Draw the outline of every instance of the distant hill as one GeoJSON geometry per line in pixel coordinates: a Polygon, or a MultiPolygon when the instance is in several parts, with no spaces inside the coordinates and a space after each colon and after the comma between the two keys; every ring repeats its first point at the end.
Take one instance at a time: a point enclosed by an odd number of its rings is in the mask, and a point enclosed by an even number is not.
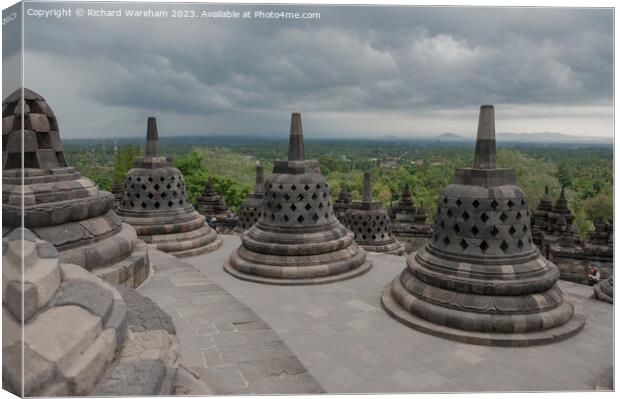
{"type": "MultiPolygon", "coordinates": [[[[518,143],[533,144],[537,143],[546,144],[613,144],[613,138],[599,137],[576,136],[553,132],[516,133],[508,132],[499,132],[496,136],[497,142],[510,143],[518,143]]],[[[464,137],[454,133],[443,133],[430,139],[441,142],[470,142],[474,140],[474,137],[464,137]]]]}
{"type": "MultiPolygon", "coordinates": [[[[279,144],[288,142],[288,135],[252,135],[248,134],[222,135],[212,134],[208,135],[196,135],[160,136],[161,144],[210,145],[214,146],[236,144],[242,145],[279,144]]],[[[519,144],[530,145],[534,144],[573,145],[613,145],[613,138],[576,136],[552,132],[522,133],[500,132],[496,134],[498,145],[507,144],[519,144]]],[[[358,138],[350,137],[339,138],[336,134],[326,137],[306,137],[306,141],[315,143],[332,142],[374,142],[378,141],[393,142],[416,142],[428,144],[459,145],[467,145],[474,144],[475,136],[463,136],[453,133],[447,132],[434,136],[386,135],[375,137],[358,138]]],[[[85,138],[81,139],[71,138],[64,138],[63,143],[81,146],[86,146],[106,143],[111,144],[115,141],[119,146],[131,143],[144,144],[144,137],[140,136],[129,137],[85,138]]]]}
{"type": "Polygon", "coordinates": [[[507,142],[532,143],[584,143],[607,144],[613,144],[613,138],[599,137],[574,136],[561,133],[553,132],[518,133],[502,132],[497,134],[497,140],[507,142]]]}
{"type": "Polygon", "coordinates": [[[469,141],[466,138],[456,134],[452,133],[444,133],[439,135],[434,138],[436,141],[447,142],[458,142],[469,141]]]}

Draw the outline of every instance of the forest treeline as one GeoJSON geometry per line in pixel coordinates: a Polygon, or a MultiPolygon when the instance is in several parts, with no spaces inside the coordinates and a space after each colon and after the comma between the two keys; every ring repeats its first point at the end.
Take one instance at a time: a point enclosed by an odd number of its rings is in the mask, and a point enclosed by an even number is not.
{"type": "MultiPolygon", "coordinates": [[[[373,193],[375,199],[387,205],[398,197],[405,186],[409,187],[416,202],[426,207],[432,221],[434,217],[437,200],[444,187],[451,183],[456,167],[471,167],[473,160],[473,147],[466,145],[395,143],[350,141],[329,143],[306,143],[306,154],[308,158],[318,159],[323,173],[332,187],[334,197],[346,185],[354,201],[361,198],[363,171],[372,171],[373,193]]],[[[563,185],[571,209],[576,217],[575,223],[581,235],[585,236],[595,222],[613,217],[613,148],[609,146],[586,147],[552,146],[529,146],[499,147],[497,154],[498,167],[514,168],[517,172],[518,182],[525,192],[532,208],[536,206],[547,184],[555,202],[563,185]]],[[[215,189],[222,194],[231,210],[235,211],[249,192],[253,190],[255,167],[258,160],[264,165],[266,176],[270,174],[274,159],[285,159],[287,143],[272,143],[261,145],[232,144],[219,147],[210,147],[185,144],[162,144],[162,153],[175,158],[175,164],[184,174],[189,198],[193,202],[200,194],[208,177],[212,176],[215,189]]],[[[115,152],[112,146],[101,144],[90,146],[78,146],[66,145],[66,154],[71,165],[76,167],[82,174],[92,179],[103,189],[109,190],[114,181],[123,181],[124,175],[131,167],[133,157],[142,154],[141,146],[133,144],[118,146],[115,152]]]]}

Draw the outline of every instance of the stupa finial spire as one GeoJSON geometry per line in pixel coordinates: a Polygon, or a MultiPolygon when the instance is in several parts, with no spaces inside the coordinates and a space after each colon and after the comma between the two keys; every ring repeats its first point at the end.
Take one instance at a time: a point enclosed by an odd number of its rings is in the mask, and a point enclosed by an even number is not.
{"type": "Polygon", "coordinates": [[[482,105],[480,108],[479,120],[476,143],[474,164],[474,168],[479,169],[496,169],[496,145],[495,130],[494,105],[482,105]]]}
{"type": "Polygon", "coordinates": [[[291,122],[289,142],[288,161],[301,161],[305,160],[304,144],[303,137],[303,132],[301,118],[301,114],[298,112],[293,112],[291,118],[291,122]]]}
{"type": "Polygon", "coordinates": [[[257,162],[256,167],[255,187],[254,192],[257,193],[264,193],[265,189],[264,184],[264,170],[262,164],[259,162],[257,162]]]}
{"type": "Polygon", "coordinates": [[[363,192],[362,201],[365,202],[371,202],[372,200],[371,176],[370,172],[364,172],[363,192]]]}
{"type": "Polygon", "coordinates": [[[159,157],[160,153],[160,149],[156,118],[154,117],[149,117],[147,123],[147,131],[146,152],[146,156],[153,157],[159,157]]]}

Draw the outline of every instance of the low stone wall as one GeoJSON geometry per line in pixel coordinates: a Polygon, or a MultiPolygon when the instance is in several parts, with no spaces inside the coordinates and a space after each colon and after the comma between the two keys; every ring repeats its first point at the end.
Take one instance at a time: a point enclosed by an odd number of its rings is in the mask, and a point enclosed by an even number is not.
{"type": "Polygon", "coordinates": [[[560,278],[565,280],[583,284],[587,284],[588,280],[587,276],[590,272],[591,266],[594,262],[598,264],[601,275],[601,280],[608,278],[613,275],[613,258],[594,256],[590,256],[579,248],[573,249],[565,249],[559,250],[555,245],[548,247],[547,256],[550,261],[557,265],[560,270],[560,278]]]}

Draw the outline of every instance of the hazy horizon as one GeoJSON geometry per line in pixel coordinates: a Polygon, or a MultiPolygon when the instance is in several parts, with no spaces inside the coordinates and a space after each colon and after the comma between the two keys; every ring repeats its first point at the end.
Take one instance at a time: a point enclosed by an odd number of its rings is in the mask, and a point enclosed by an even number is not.
{"type": "MultiPolygon", "coordinates": [[[[312,134],[304,137],[305,141],[340,141],[344,140],[359,141],[371,140],[384,141],[436,141],[442,141],[440,136],[457,134],[450,132],[446,132],[436,135],[421,135],[417,136],[407,135],[387,135],[377,134],[365,136],[355,136],[347,135],[340,137],[335,134],[312,134]]],[[[180,132],[173,134],[159,132],[159,138],[165,140],[178,138],[182,139],[205,138],[243,138],[271,139],[275,141],[288,142],[288,131],[268,133],[245,133],[241,132],[219,133],[215,132],[186,134],[180,132]]],[[[523,136],[554,135],[558,134],[569,139],[573,139],[576,141],[565,141],[566,144],[613,144],[613,137],[563,135],[558,132],[541,132],[527,133],[497,132],[498,144],[506,143],[527,144],[537,143],[535,139],[525,139],[520,141],[506,140],[506,137],[523,136]]],[[[145,140],[145,133],[141,134],[132,132],[132,133],[103,137],[63,137],[65,141],[94,140],[99,140],[107,142],[118,140],[136,141],[141,142],[145,140]]],[[[463,140],[455,140],[451,143],[475,143],[475,134],[470,136],[456,135],[463,140]]],[[[538,143],[545,144],[562,144],[562,141],[547,141],[543,140],[538,143]]],[[[446,139],[446,143],[451,142],[446,139]]]]}
{"type": "MultiPolygon", "coordinates": [[[[611,9],[602,9],[357,6],[182,4],[143,4],[28,3],[26,8],[53,9],[58,7],[96,9],[206,10],[275,10],[321,12],[320,20],[252,20],[102,17],[25,18],[25,85],[45,97],[58,116],[62,138],[96,138],[104,136],[140,136],[145,130],[146,116],[157,115],[160,135],[238,134],[243,131],[258,135],[279,135],[288,131],[290,112],[301,111],[306,136],[322,137],[335,134],[353,138],[374,138],[391,135],[410,138],[435,136],[448,132],[469,138],[475,136],[479,104],[496,104],[496,131],[520,133],[556,132],[574,136],[613,138],[613,15],[611,9]]],[[[4,27],[4,69],[14,67],[19,50],[5,38],[17,24],[4,27]]],[[[4,84],[3,98],[20,85],[14,78],[15,85],[4,84]]]]}

